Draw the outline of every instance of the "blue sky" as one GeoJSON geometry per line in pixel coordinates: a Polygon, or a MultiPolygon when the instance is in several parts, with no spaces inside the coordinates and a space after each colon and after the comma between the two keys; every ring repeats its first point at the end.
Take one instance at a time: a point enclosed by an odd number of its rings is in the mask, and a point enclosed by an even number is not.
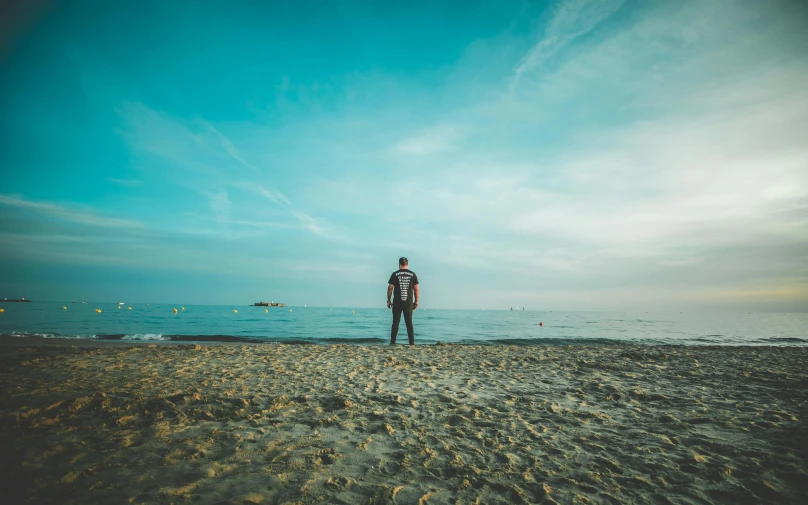
{"type": "Polygon", "coordinates": [[[189,303],[242,303],[268,299],[322,306],[383,306],[386,281],[400,255],[408,256],[422,283],[424,307],[644,310],[671,307],[808,311],[808,9],[801,0],[718,1],[561,0],[544,2],[140,2],[63,1],[27,14],[21,28],[0,40],[0,296],[37,299],[189,303]]]}

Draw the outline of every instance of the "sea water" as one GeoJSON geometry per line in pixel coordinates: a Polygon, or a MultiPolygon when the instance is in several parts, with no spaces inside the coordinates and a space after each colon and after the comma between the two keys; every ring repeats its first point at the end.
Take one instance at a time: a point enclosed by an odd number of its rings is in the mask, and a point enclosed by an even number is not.
{"type": "MultiPolygon", "coordinates": [[[[0,334],[22,338],[37,336],[49,338],[148,341],[231,341],[236,342],[385,344],[389,342],[392,312],[383,308],[309,307],[256,307],[252,306],[136,304],[119,306],[115,303],[52,303],[32,302],[1,304],[6,311],[0,315],[0,334]]],[[[509,344],[524,345],[547,344],[608,344],[625,343],[644,344],[729,345],[808,345],[808,313],[688,312],[581,312],[526,310],[458,310],[425,308],[414,311],[415,343],[509,344]]],[[[407,342],[406,327],[402,319],[397,340],[399,344],[407,342]]]]}

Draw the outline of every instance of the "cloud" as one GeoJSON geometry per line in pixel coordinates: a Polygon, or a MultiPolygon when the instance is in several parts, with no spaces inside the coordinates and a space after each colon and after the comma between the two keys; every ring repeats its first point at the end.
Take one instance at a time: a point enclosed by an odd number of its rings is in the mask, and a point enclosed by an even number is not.
{"type": "Polygon", "coordinates": [[[259,194],[266,199],[274,203],[297,220],[298,227],[319,236],[329,236],[328,228],[325,224],[324,220],[314,218],[302,211],[295,209],[289,199],[282,193],[278,190],[273,188],[267,188],[261,185],[244,181],[238,184],[239,187],[259,194]]]}
{"type": "Polygon", "coordinates": [[[543,38],[531,48],[514,71],[510,86],[511,92],[517,86],[522,76],[538,67],[542,62],[573,41],[593,30],[622,6],[625,0],[562,0],[555,10],[547,25],[543,38]]]}
{"type": "Polygon", "coordinates": [[[242,187],[247,186],[256,189],[260,195],[278,205],[282,207],[291,207],[291,202],[279,190],[272,188],[266,188],[260,185],[254,184],[246,183],[242,185],[242,187]]]}
{"type": "Polygon", "coordinates": [[[4,205],[21,209],[27,209],[52,217],[84,225],[109,228],[139,228],[143,226],[139,223],[134,221],[103,216],[93,212],[72,209],[56,204],[45,202],[39,202],[27,200],[19,196],[0,194],[0,205],[4,205]]]}
{"type": "Polygon", "coordinates": [[[142,181],[133,179],[127,179],[107,178],[106,180],[113,183],[123,186],[128,187],[137,187],[142,185],[142,181]]]}
{"type": "Polygon", "coordinates": [[[256,169],[236,147],[230,139],[206,120],[199,118],[190,120],[174,117],[166,113],[160,112],[140,103],[132,102],[123,102],[117,110],[125,125],[121,134],[133,153],[148,160],[138,164],[141,170],[148,171],[155,170],[160,172],[161,177],[170,177],[175,183],[195,188],[199,183],[198,179],[190,176],[202,176],[212,183],[210,187],[217,187],[223,181],[235,175],[254,176],[256,169]],[[154,167],[154,160],[161,160],[165,166],[154,167]]]}
{"type": "Polygon", "coordinates": [[[327,236],[327,228],[322,224],[322,220],[316,219],[304,213],[297,211],[291,211],[290,214],[297,218],[302,228],[316,235],[323,236],[327,236]]]}
{"type": "Polygon", "coordinates": [[[258,170],[251,164],[246,161],[238,150],[233,144],[231,140],[223,134],[211,124],[207,121],[201,120],[201,121],[209,131],[213,133],[219,141],[223,150],[233,159],[240,163],[242,165],[254,171],[258,170]]]}
{"type": "Polygon", "coordinates": [[[428,128],[398,142],[393,149],[395,153],[410,155],[425,155],[455,150],[459,148],[459,144],[465,136],[464,129],[456,126],[448,125],[439,126],[428,128]]]}
{"type": "Polygon", "coordinates": [[[224,223],[228,222],[230,217],[232,203],[229,198],[226,190],[222,189],[213,192],[209,195],[211,203],[211,208],[215,217],[217,222],[224,223]]]}
{"type": "MultiPolygon", "coordinates": [[[[294,218],[299,228],[320,236],[327,236],[327,229],[323,220],[314,218],[302,210],[294,207],[289,199],[279,189],[252,182],[260,170],[248,160],[250,156],[237,149],[233,141],[210,122],[201,118],[187,121],[158,112],[142,104],[126,103],[119,110],[128,127],[123,133],[133,150],[142,155],[162,161],[165,166],[157,167],[152,163],[143,163],[144,170],[160,170],[161,179],[168,174],[174,184],[190,188],[208,200],[217,225],[225,225],[246,221],[240,216],[251,216],[260,211],[260,205],[251,202],[249,198],[232,198],[233,190],[260,196],[274,203],[289,216],[294,218]]],[[[255,126],[253,130],[262,132],[261,127],[255,126]]]]}

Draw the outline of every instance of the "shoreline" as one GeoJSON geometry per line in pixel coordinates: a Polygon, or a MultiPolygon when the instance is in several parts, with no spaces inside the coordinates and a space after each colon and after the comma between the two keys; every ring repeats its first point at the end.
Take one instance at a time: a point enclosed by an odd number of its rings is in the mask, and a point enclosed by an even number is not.
{"type": "MultiPolygon", "coordinates": [[[[44,337],[40,334],[26,335],[0,334],[0,348],[9,347],[65,346],[73,345],[83,347],[103,346],[173,345],[243,345],[324,346],[339,345],[377,347],[389,347],[389,341],[385,338],[336,339],[324,338],[320,340],[299,338],[274,340],[255,337],[244,337],[216,335],[181,335],[179,339],[167,338],[144,339],[122,338],[55,337],[44,337]]],[[[657,341],[638,342],[608,338],[562,338],[548,337],[538,338],[471,340],[456,342],[427,339],[420,341],[416,340],[416,347],[456,346],[465,347],[508,347],[529,348],[552,347],[645,347],[656,348],[660,347],[709,349],[718,348],[808,348],[808,340],[799,338],[774,338],[772,342],[727,342],[723,343],[709,342],[687,342],[677,343],[657,341]]],[[[399,340],[395,346],[404,346],[408,345],[399,340]]]]}
{"type": "Polygon", "coordinates": [[[808,348],[775,346],[583,345],[578,346],[404,345],[267,345],[263,343],[65,340],[0,339],[0,385],[7,393],[0,397],[0,445],[7,448],[0,474],[12,502],[115,503],[415,503],[623,503],[627,502],[798,503],[808,492],[808,348]]]}

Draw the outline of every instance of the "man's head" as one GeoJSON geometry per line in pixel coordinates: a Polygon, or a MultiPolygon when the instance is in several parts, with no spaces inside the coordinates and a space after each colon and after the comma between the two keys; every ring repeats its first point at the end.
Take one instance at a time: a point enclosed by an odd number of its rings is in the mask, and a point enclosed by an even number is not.
{"type": "Polygon", "coordinates": [[[402,268],[406,268],[408,265],[408,259],[405,257],[401,257],[399,260],[399,267],[402,268]]]}

